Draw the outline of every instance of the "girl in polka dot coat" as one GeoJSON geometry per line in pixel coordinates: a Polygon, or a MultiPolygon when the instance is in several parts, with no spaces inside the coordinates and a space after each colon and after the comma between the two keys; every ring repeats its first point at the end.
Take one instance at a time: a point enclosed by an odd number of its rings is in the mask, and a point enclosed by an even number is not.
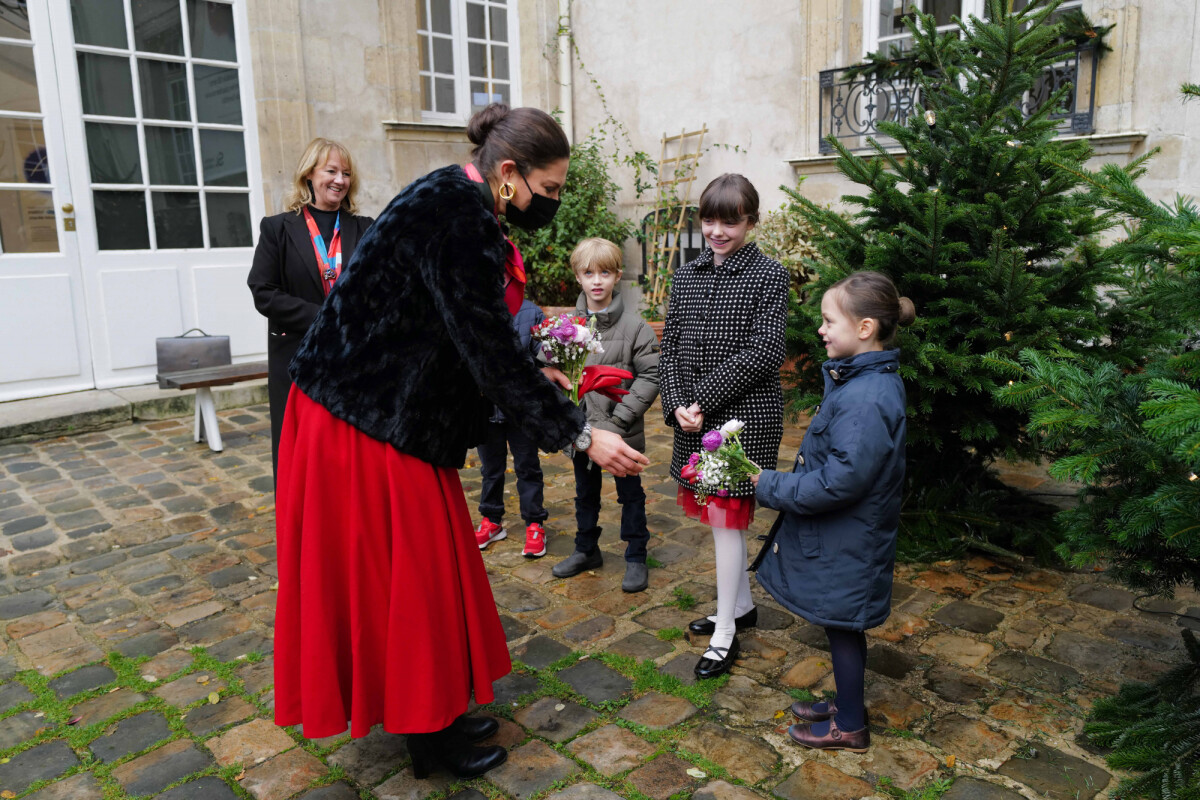
{"type": "Polygon", "coordinates": [[[710,644],[696,668],[697,677],[712,677],[728,671],[739,653],[735,630],[755,625],[757,614],[750,595],[745,534],[753,517],[754,489],[749,480],[732,489],[729,497],[711,497],[705,506],[698,505],[690,484],[680,474],[690,455],[701,450],[702,433],[718,429],[732,418],[746,423],[739,437],[750,459],[768,467],[776,465],[782,430],[783,407],[779,371],[785,357],[785,331],[789,278],[786,268],[763,255],[746,237],[758,219],[758,194],[742,175],[724,174],[708,185],[699,199],[702,230],[708,245],[699,257],[675,270],[663,337],[660,364],[661,393],[665,422],[675,430],[671,475],[679,483],[678,502],[688,515],[712,526],[716,553],[717,615],[694,621],[689,628],[696,634],[711,634],[710,644]]]}

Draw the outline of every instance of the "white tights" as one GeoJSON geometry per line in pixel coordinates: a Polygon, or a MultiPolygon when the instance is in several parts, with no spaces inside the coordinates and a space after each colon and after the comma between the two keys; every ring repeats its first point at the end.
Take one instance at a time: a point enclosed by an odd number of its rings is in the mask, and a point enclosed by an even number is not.
{"type": "MultiPolygon", "coordinates": [[[[717,598],[717,613],[711,618],[715,623],[715,630],[710,641],[710,647],[729,648],[735,633],[735,619],[753,609],[747,566],[747,548],[744,530],[713,527],[716,570],[717,598]]],[[[706,657],[713,657],[711,653],[706,653],[706,657]]]]}

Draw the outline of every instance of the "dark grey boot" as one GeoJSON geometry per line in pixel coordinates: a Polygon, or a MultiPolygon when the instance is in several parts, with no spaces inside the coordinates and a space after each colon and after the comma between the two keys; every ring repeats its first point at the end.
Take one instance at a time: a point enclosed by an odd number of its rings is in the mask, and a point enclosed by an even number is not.
{"type": "Polygon", "coordinates": [[[648,569],[646,563],[634,562],[627,562],[625,574],[621,586],[622,590],[627,593],[634,593],[644,591],[648,586],[648,569]]]}
{"type": "Polygon", "coordinates": [[[559,578],[568,578],[588,570],[599,569],[604,564],[601,552],[598,548],[591,555],[577,550],[564,560],[552,568],[552,574],[559,578]]]}

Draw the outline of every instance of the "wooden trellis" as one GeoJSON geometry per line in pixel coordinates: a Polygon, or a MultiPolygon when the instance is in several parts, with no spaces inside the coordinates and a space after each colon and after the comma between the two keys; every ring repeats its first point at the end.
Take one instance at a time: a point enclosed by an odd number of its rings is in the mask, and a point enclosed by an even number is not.
{"type": "Polygon", "coordinates": [[[651,273],[644,299],[647,308],[659,309],[668,299],[671,273],[680,249],[680,237],[686,221],[692,185],[695,180],[698,163],[703,153],[703,141],[708,129],[704,123],[701,129],[672,136],[663,135],[661,153],[658,165],[657,193],[651,222],[647,231],[646,254],[651,273]]]}

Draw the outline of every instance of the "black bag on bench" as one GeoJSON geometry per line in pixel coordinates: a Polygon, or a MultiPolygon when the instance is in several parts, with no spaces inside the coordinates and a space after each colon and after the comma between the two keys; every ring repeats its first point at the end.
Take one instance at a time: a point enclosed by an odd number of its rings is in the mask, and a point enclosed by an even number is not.
{"type": "MultiPolygon", "coordinates": [[[[173,372],[228,365],[232,362],[229,336],[211,336],[197,328],[193,328],[176,337],[160,337],[156,339],[157,373],[160,375],[173,372]],[[193,332],[198,332],[200,336],[187,336],[193,332]]],[[[159,388],[168,388],[163,380],[159,378],[159,388]]]]}

